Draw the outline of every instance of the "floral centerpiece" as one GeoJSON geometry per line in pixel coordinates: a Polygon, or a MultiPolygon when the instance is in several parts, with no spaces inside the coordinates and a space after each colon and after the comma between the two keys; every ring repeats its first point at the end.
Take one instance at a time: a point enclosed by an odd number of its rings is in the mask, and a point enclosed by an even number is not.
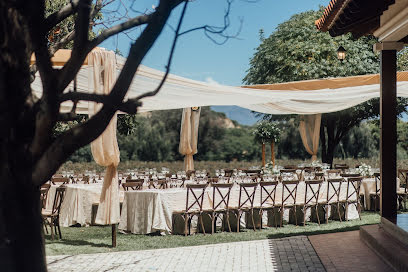
{"type": "Polygon", "coordinates": [[[357,171],[361,176],[368,177],[373,175],[374,173],[374,172],[371,167],[371,166],[364,163],[362,164],[358,167],[357,171]]]}
{"type": "Polygon", "coordinates": [[[274,149],[274,144],[278,142],[279,142],[280,138],[281,131],[277,126],[276,124],[268,121],[262,121],[257,124],[256,128],[253,132],[254,137],[255,141],[262,144],[262,165],[265,166],[265,144],[267,143],[271,143],[271,160],[274,166],[275,162],[274,149]]]}
{"type": "Polygon", "coordinates": [[[319,160],[314,160],[313,162],[312,160],[311,166],[314,167],[319,167],[323,168],[322,162],[321,164],[319,160]]]}
{"type": "Polygon", "coordinates": [[[273,165],[273,163],[272,161],[268,163],[263,167],[262,168],[263,174],[267,174],[276,175],[280,174],[280,171],[278,166],[277,165],[273,165]]]}

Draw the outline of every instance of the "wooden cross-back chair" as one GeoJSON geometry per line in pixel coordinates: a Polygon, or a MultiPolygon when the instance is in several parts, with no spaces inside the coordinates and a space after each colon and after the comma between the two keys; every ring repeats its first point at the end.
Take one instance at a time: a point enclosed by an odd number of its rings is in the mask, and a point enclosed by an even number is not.
{"type": "Polygon", "coordinates": [[[315,172],[315,179],[317,180],[324,179],[324,172],[315,172]]]}
{"type": "Polygon", "coordinates": [[[304,203],[302,207],[303,215],[303,225],[305,225],[306,219],[306,210],[314,208],[317,216],[319,226],[320,224],[320,220],[318,210],[320,192],[323,181],[323,179],[319,179],[321,180],[309,180],[305,181],[306,186],[305,191],[304,203]]]}
{"type": "Polygon", "coordinates": [[[334,164],[334,167],[332,168],[340,170],[342,172],[343,172],[348,169],[349,169],[349,165],[345,164],[334,164]]]}
{"type": "Polygon", "coordinates": [[[358,173],[340,173],[340,176],[345,178],[352,177],[358,177],[361,175],[358,173]]]}
{"type": "Polygon", "coordinates": [[[345,181],[347,184],[347,189],[346,200],[340,200],[340,205],[343,205],[345,213],[345,220],[348,221],[348,213],[349,205],[353,205],[356,207],[359,217],[360,221],[361,219],[361,204],[359,195],[362,179],[362,177],[350,177],[345,181]]]}
{"type": "Polygon", "coordinates": [[[377,206],[377,202],[379,203],[380,196],[381,190],[380,173],[374,173],[375,183],[375,190],[374,192],[370,192],[370,201],[374,201],[374,211],[377,211],[377,207],[379,209],[377,206]]]}
{"type": "MultiPolygon", "coordinates": [[[[205,230],[202,218],[204,196],[207,184],[186,184],[186,203],[185,210],[179,212],[175,212],[175,214],[179,214],[183,217],[184,221],[184,233],[186,237],[190,233],[191,221],[194,216],[197,216],[204,234],[205,236],[205,230]]],[[[174,220],[172,225],[174,226],[174,220]]]]}
{"type": "MultiPolygon", "coordinates": [[[[262,220],[263,216],[263,212],[268,210],[272,211],[272,215],[274,215],[275,206],[276,202],[276,194],[277,190],[276,190],[279,183],[278,181],[262,181],[259,183],[260,187],[260,204],[259,208],[260,224],[259,229],[262,229],[263,224],[262,220]]],[[[277,227],[276,217],[274,217],[275,219],[275,227],[277,227]]]]}
{"type": "Polygon", "coordinates": [[[45,209],[46,208],[46,204],[48,195],[49,189],[51,186],[50,184],[46,183],[42,185],[41,184],[40,191],[40,197],[41,205],[41,209],[45,209]]]}
{"type": "Polygon", "coordinates": [[[178,178],[175,175],[173,178],[172,174],[166,174],[166,176],[168,187],[173,188],[173,187],[177,187],[178,178]],[[171,176],[168,176],[169,175],[171,176]]]}
{"type": "Polygon", "coordinates": [[[266,176],[262,175],[260,178],[260,182],[270,182],[274,181],[279,182],[280,180],[280,176],[278,175],[274,175],[266,176]]]}
{"type": "Polygon", "coordinates": [[[59,223],[59,217],[60,213],[61,205],[64,199],[66,187],[65,186],[61,186],[57,188],[56,187],[56,192],[51,211],[47,210],[43,210],[42,213],[43,221],[46,231],[47,235],[48,234],[47,225],[46,227],[47,223],[50,227],[51,231],[51,239],[54,240],[54,229],[56,234],[60,233],[59,234],[60,239],[62,239],[62,236],[59,223]]]}
{"type": "Polygon", "coordinates": [[[187,180],[188,179],[190,179],[192,175],[195,175],[196,171],[194,170],[188,170],[186,173],[187,180]]]}
{"type": "Polygon", "coordinates": [[[282,203],[278,206],[279,210],[280,218],[280,226],[283,226],[283,217],[285,209],[293,210],[295,215],[295,224],[297,225],[296,209],[297,205],[296,201],[298,185],[300,180],[296,179],[298,180],[283,180],[282,183],[282,203]]]}
{"type": "Polygon", "coordinates": [[[233,173],[233,169],[226,169],[224,170],[225,176],[226,177],[232,177],[233,173]]]}
{"type": "Polygon", "coordinates": [[[208,178],[208,183],[211,184],[209,183],[214,184],[219,182],[219,178],[215,177],[211,177],[213,178],[208,178]]]}
{"type": "Polygon", "coordinates": [[[129,191],[129,189],[136,190],[141,190],[143,189],[143,185],[144,181],[143,179],[129,179],[125,181],[127,182],[122,183],[122,186],[125,191],[129,191]]]}
{"type": "Polygon", "coordinates": [[[254,205],[255,195],[258,184],[259,183],[253,182],[249,182],[251,183],[240,183],[239,186],[239,193],[238,206],[236,210],[235,211],[237,218],[237,232],[241,231],[240,230],[240,221],[241,217],[244,212],[250,212],[251,214],[251,218],[253,226],[253,229],[256,230],[254,218],[253,214],[254,212],[254,205]]]}
{"type": "Polygon", "coordinates": [[[304,167],[301,171],[301,175],[300,179],[302,180],[306,180],[306,178],[304,178],[308,175],[315,173],[315,171],[313,167],[304,167]]]}
{"type": "Polygon", "coordinates": [[[287,179],[295,180],[299,180],[300,179],[297,173],[297,169],[281,169],[280,172],[280,177],[281,181],[283,181],[287,179]]]}
{"type": "Polygon", "coordinates": [[[226,222],[229,231],[231,232],[231,228],[229,220],[229,203],[230,195],[233,183],[211,183],[212,189],[212,193],[211,210],[208,212],[211,218],[212,234],[216,232],[216,221],[220,215],[224,215],[224,222],[226,222]]]}
{"type": "Polygon", "coordinates": [[[313,175],[313,178],[309,178],[308,180],[317,180],[324,179],[324,172],[319,172],[316,167],[305,167],[302,171],[300,176],[299,179],[302,180],[306,180],[306,176],[309,175],[313,175]]]}
{"type": "Polygon", "coordinates": [[[154,179],[149,180],[149,183],[148,188],[161,189],[167,189],[168,187],[168,180],[165,178],[161,178],[163,179],[152,180],[154,179]]]}
{"type": "Polygon", "coordinates": [[[344,183],[344,178],[329,178],[328,180],[327,178],[327,183],[326,200],[322,203],[325,213],[326,223],[328,223],[329,215],[329,207],[332,205],[336,205],[336,209],[338,214],[339,220],[342,221],[340,211],[340,200],[341,186],[343,181],[344,183]]]}
{"type": "Polygon", "coordinates": [[[405,211],[406,209],[406,202],[408,198],[408,169],[399,169],[398,172],[398,177],[400,180],[400,188],[397,192],[397,196],[400,209],[402,206],[405,211]]]}
{"type": "Polygon", "coordinates": [[[338,178],[341,174],[341,170],[339,169],[330,169],[332,170],[327,170],[327,178],[329,179],[338,178]]]}
{"type": "Polygon", "coordinates": [[[51,183],[55,185],[61,184],[60,185],[64,184],[68,184],[70,180],[70,178],[68,177],[57,176],[53,176],[51,179],[51,183]]]}
{"type": "Polygon", "coordinates": [[[253,177],[253,176],[257,177],[261,175],[262,170],[258,169],[243,169],[245,170],[241,170],[248,176],[253,177]]]}

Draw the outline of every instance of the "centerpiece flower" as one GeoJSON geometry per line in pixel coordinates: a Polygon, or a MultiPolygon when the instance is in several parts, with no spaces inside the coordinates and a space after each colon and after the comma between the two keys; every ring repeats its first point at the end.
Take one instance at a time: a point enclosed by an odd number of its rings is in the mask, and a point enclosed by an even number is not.
{"type": "Polygon", "coordinates": [[[360,165],[357,170],[360,175],[366,177],[372,176],[374,173],[374,172],[371,167],[371,166],[364,163],[360,165]]]}
{"type": "Polygon", "coordinates": [[[255,141],[262,144],[262,166],[265,166],[265,144],[267,143],[271,143],[271,161],[273,165],[275,165],[275,161],[274,146],[275,143],[279,142],[280,138],[281,130],[278,128],[276,124],[268,121],[262,121],[257,124],[256,128],[253,132],[254,137],[255,141]]]}

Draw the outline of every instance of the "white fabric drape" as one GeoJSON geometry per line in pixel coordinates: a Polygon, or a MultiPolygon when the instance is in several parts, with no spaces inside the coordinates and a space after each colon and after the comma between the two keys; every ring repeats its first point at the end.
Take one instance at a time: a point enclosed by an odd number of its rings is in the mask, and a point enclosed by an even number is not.
{"type": "MultiPolygon", "coordinates": [[[[186,108],[194,106],[235,105],[259,112],[274,114],[301,114],[305,115],[338,111],[349,108],[373,98],[379,97],[380,92],[379,75],[371,75],[329,79],[303,81],[280,84],[271,84],[251,86],[251,88],[236,87],[207,83],[193,80],[170,74],[159,93],[155,96],[142,99],[143,105],[138,108],[138,112],[186,108]]],[[[164,72],[140,65],[127,94],[127,98],[133,98],[147,91],[154,90],[162,79],[164,72]]],[[[401,97],[408,97],[408,72],[397,72],[397,94],[401,97]]],[[[88,92],[88,66],[83,66],[77,75],[78,91],[88,92]]],[[[38,73],[35,80],[31,85],[38,97],[42,95],[41,80],[38,73]]],[[[77,107],[77,113],[88,114],[88,104],[80,100],[77,107]]],[[[117,55],[117,71],[120,72],[126,59],[117,55]]],[[[72,103],[68,101],[61,104],[61,111],[66,112],[71,110],[72,103]]],[[[66,91],[73,89],[71,84],[66,91]]]]}
{"type": "MultiPolygon", "coordinates": [[[[100,198],[100,201],[95,222],[102,225],[111,224],[117,224],[120,220],[120,208],[119,203],[118,180],[117,167],[120,160],[120,155],[116,135],[117,117],[116,113],[103,133],[95,140],[91,144],[91,149],[94,160],[98,164],[107,167],[105,172],[104,181],[100,198]]],[[[116,79],[116,61],[114,52],[110,51],[106,51],[98,48],[92,51],[88,56],[89,65],[93,68],[90,72],[92,72],[90,78],[93,78],[93,92],[99,94],[109,94],[113,86],[116,79]]],[[[93,107],[90,107],[90,115],[97,113],[103,105],[94,103],[93,107]]]]}
{"type": "Polygon", "coordinates": [[[305,115],[301,116],[301,120],[299,124],[299,130],[303,144],[306,150],[312,157],[312,161],[317,160],[317,155],[319,143],[320,130],[321,120],[321,114],[317,114],[313,115],[305,115]]]}
{"type": "Polygon", "coordinates": [[[194,170],[194,164],[193,155],[197,153],[198,130],[201,107],[196,110],[192,110],[191,108],[184,108],[182,114],[181,127],[180,131],[180,135],[179,152],[185,156],[184,161],[185,171],[194,170]]]}

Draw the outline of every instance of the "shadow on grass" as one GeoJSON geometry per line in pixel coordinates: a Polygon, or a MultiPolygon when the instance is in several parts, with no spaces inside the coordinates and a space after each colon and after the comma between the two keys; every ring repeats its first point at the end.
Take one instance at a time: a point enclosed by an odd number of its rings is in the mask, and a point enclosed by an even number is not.
{"type": "Polygon", "coordinates": [[[359,230],[361,226],[370,225],[374,225],[371,223],[367,223],[369,224],[365,224],[350,226],[344,227],[344,226],[336,228],[330,229],[319,229],[311,231],[306,231],[290,233],[282,233],[268,234],[267,237],[269,239],[276,239],[295,236],[303,235],[307,236],[325,234],[333,233],[344,232],[359,230]]]}
{"type": "Polygon", "coordinates": [[[59,239],[51,240],[51,237],[46,237],[47,240],[46,243],[51,245],[54,244],[58,244],[74,246],[87,246],[103,248],[112,247],[112,245],[111,244],[103,243],[95,243],[84,240],[79,240],[59,239]]]}

